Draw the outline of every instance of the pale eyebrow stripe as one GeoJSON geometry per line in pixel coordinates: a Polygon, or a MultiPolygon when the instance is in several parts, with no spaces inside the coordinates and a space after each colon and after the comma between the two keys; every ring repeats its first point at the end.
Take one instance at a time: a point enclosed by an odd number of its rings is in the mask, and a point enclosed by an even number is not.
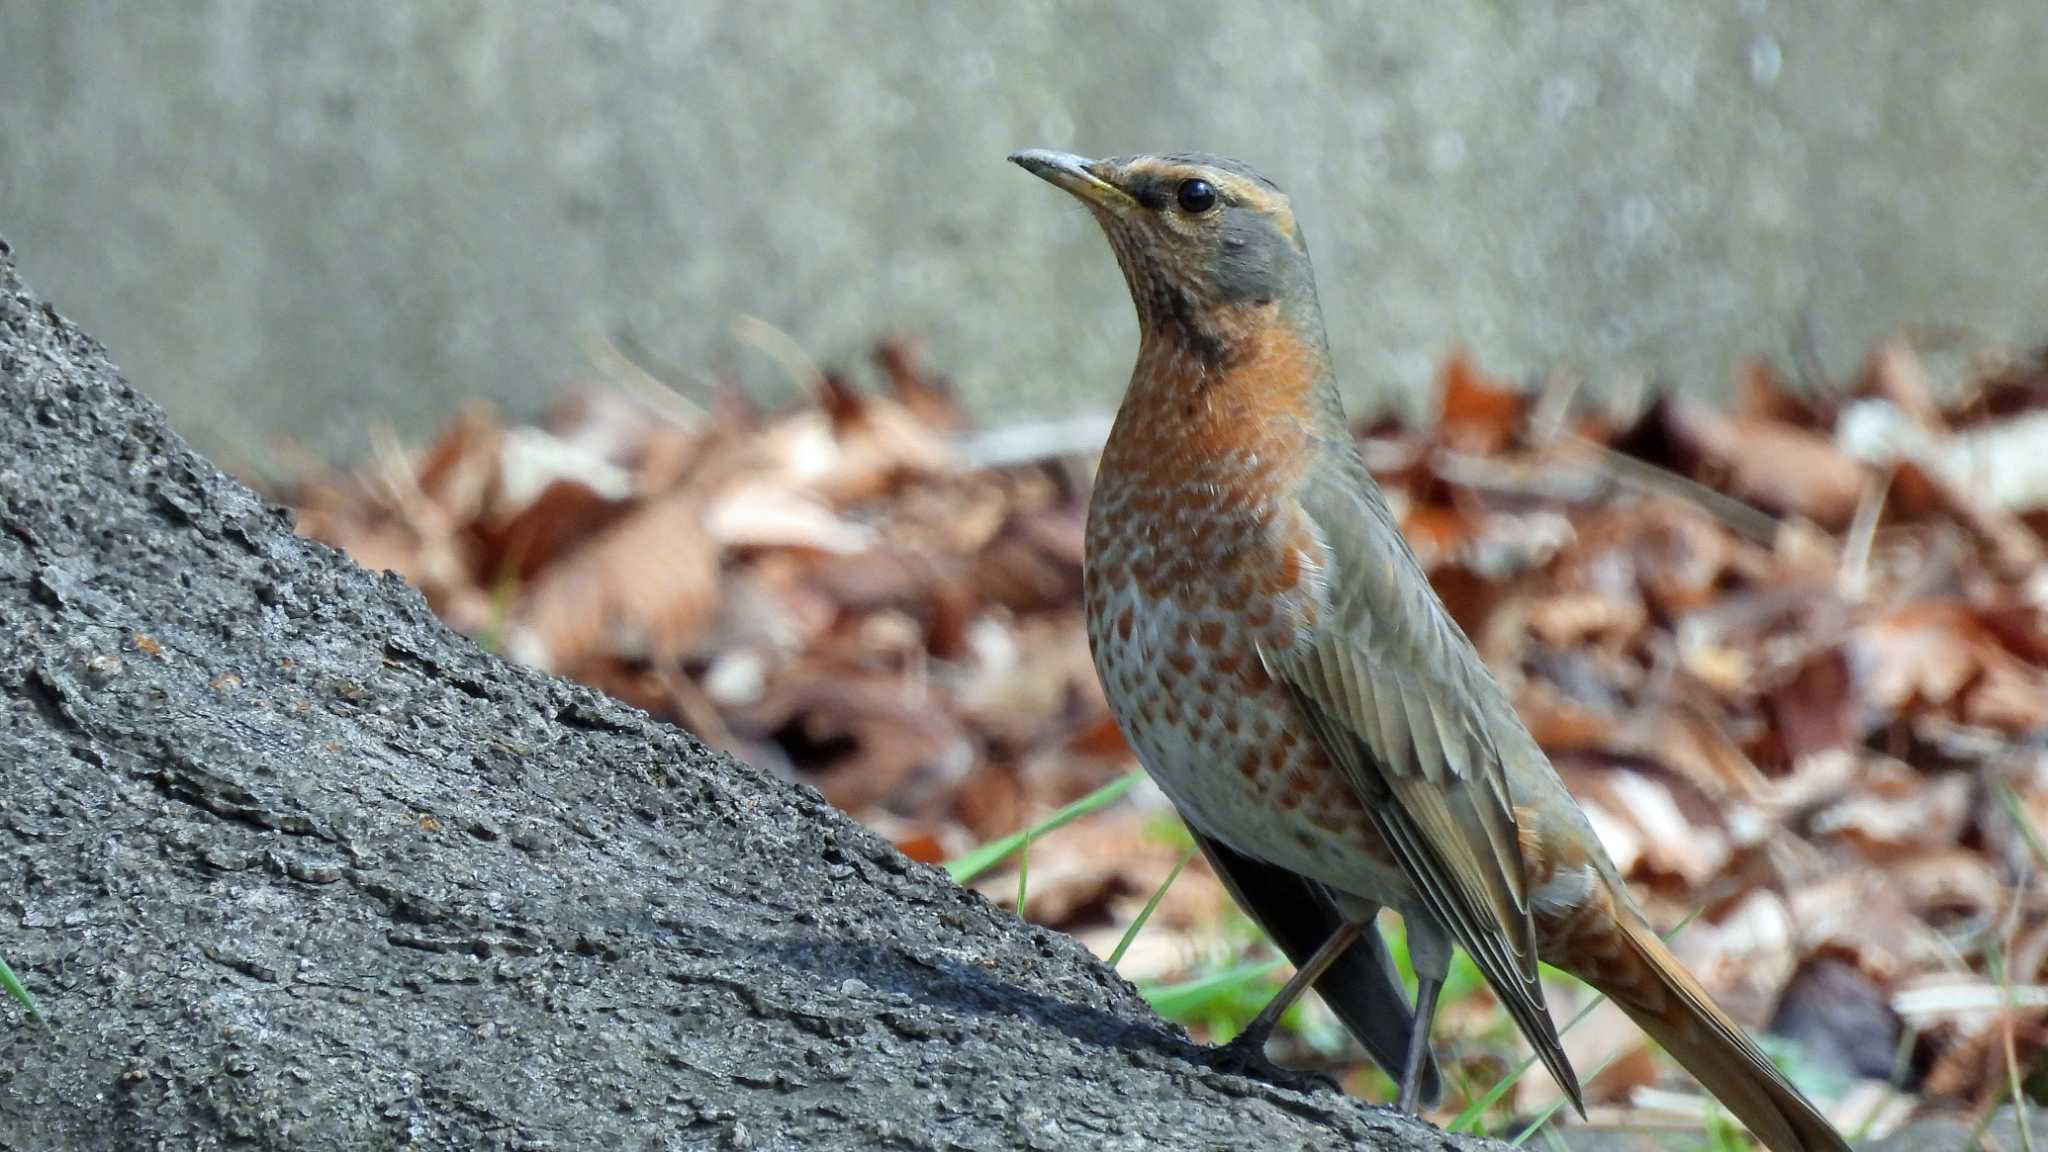
{"type": "Polygon", "coordinates": [[[1231,173],[1219,171],[1204,177],[1230,193],[1232,197],[1267,214],[1284,233],[1292,233],[1294,226],[1294,219],[1291,207],[1283,196],[1278,196],[1259,183],[1231,173]]]}

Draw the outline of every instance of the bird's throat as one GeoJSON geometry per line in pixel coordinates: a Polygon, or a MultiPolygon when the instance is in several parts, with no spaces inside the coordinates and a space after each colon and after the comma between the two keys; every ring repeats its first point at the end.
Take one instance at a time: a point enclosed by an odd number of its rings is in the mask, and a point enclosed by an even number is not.
{"type": "Polygon", "coordinates": [[[1141,311],[1140,365],[1133,382],[1134,389],[1150,384],[1177,393],[1255,390],[1268,401],[1283,399],[1274,392],[1304,394],[1329,380],[1330,369],[1320,318],[1311,311],[1305,314],[1275,301],[1262,300],[1200,305],[1178,295],[1178,304],[1152,313],[1141,311]]]}
{"type": "Polygon", "coordinates": [[[1170,287],[1157,292],[1158,306],[1140,315],[1141,323],[1147,338],[1170,343],[1178,353],[1212,371],[1226,367],[1231,361],[1242,358],[1255,331],[1255,317],[1246,314],[1247,305],[1238,304],[1210,305],[1198,302],[1189,294],[1170,287]]]}
{"type": "MultiPolygon", "coordinates": [[[[1341,433],[1341,419],[1320,326],[1308,330],[1273,303],[1245,303],[1209,309],[1198,315],[1199,329],[1170,324],[1146,327],[1112,448],[1165,458],[1213,459],[1241,449],[1276,451],[1284,444],[1251,444],[1252,439],[1276,435],[1293,440],[1315,433],[1328,433],[1325,423],[1334,418],[1341,433]]],[[[1139,472],[1147,466],[1131,462],[1139,472]]]]}

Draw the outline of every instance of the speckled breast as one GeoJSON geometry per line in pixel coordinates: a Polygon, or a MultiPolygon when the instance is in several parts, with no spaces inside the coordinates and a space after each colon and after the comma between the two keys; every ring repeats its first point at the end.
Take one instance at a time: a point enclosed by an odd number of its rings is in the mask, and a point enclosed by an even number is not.
{"type": "Polygon", "coordinates": [[[1317,608],[1311,578],[1313,540],[1290,529],[1274,502],[1243,481],[1243,461],[1119,460],[1113,443],[1092,501],[1088,525],[1085,594],[1091,652],[1113,714],[1144,766],[1192,825],[1242,852],[1384,902],[1407,882],[1376,858],[1385,854],[1356,797],[1315,744],[1286,688],[1266,675],[1257,647],[1283,648],[1317,608]]]}

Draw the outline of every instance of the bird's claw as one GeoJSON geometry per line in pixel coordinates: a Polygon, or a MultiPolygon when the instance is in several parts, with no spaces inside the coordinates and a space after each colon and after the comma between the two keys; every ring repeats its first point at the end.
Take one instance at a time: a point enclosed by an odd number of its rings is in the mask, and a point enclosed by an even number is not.
{"type": "Polygon", "coordinates": [[[1285,1067],[1274,1062],[1265,1055],[1265,1036],[1241,1035],[1229,1042],[1209,1049],[1205,1063],[1217,1071],[1263,1081],[1304,1093],[1322,1090],[1341,1091],[1341,1086],[1334,1077],[1322,1072],[1285,1067]]]}

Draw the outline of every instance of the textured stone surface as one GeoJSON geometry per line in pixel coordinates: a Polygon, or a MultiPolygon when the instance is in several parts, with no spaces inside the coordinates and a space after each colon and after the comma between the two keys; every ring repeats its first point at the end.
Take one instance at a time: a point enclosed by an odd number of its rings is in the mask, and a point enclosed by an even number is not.
{"type": "Polygon", "coordinates": [[[1809,310],[1825,361],[1838,368],[1903,323],[1958,320],[2009,341],[2042,337],[2048,279],[2040,206],[2048,197],[2048,8],[2033,0],[1878,6],[1851,0],[1675,5],[1652,0],[1328,4],[1314,19],[1235,0],[1160,5],[712,3],[354,5],[200,0],[179,5],[0,4],[0,222],[29,253],[29,273],[113,345],[201,447],[252,464],[277,429],[341,450],[376,416],[410,430],[470,392],[533,405],[580,363],[579,334],[621,333],[668,363],[780,378],[727,334],[736,312],[762,315],[827,360],[858,354],[881,327],[919,330],[987,412],[1109,405],[1127,373],[1134,327],[1108,252],[1079,208],[1001,162],[1022,145],[1108,151],[1203,148],[1248,158],[1295,192],[1319,263],[1341,372],[1355,396],[1415,387],[1451,340],[1516,373],[1563,361],[1717,389],[1737,352],[1785,349],[1794,317],[1809,310]]]}
{"type": "Polygon", "coordinates": [[[413,591],[291,534],[286,518],[187,449],[152,404],[117,379],[99,347],[21,287],[0,241],[0,770],[0,948],[35,994],[50,1024],[34,1026],[0,1000],[0,1147],[28,1149],[896,1149],[1479,1148],[1328,1091],[1304,1093],[1223,1074],[1070,939],[1026,926],[896,851],[821,803],[587,690],[503,664],[442,628],[413,591]]]}

